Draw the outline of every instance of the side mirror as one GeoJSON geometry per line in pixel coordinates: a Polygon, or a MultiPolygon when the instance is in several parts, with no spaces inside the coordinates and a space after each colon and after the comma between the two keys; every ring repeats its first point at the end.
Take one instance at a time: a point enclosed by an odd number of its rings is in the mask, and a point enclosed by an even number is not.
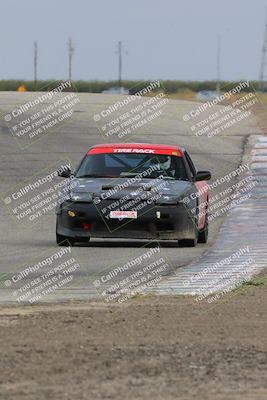
{"type": "Polygon", "coordinates": [[[56,171],[58,172],[58,176],[61,177],[65,178],[69,178],[72,174],[71,170],[69,168],[65,168],[67,169],[56,171]]]}
{"type": "Polygon", "coordinates": [[[196,173],[195,181],[199,181],[210,180],[211,178],[211,173],[208,171],[200,171],[196,173]]]}

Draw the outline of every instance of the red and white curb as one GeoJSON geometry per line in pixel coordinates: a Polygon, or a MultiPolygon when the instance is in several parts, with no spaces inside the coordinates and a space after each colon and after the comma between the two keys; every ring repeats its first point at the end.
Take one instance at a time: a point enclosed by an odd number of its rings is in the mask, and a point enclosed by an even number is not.
{"type": "Polygon", "coordinates": [[[152,292],[158,294],[170,294],[193,295],[201,297],[220,292],[226,292],[237,287],[264,269],[267,265],[267,136],[250,136],[250,142],[252,149],[249,158],[250,170],[246,173],[253,182],[253,187],[248,190],[247,197],[242,193],[236,193],[237,199],[243,196],[243,200],[237,203],[229,212],[227,217],[220,230],[216,241],[211,250],[189,265],[178,270],[175,275],[161,281],[157,287],[152,288],[152,292]]]}

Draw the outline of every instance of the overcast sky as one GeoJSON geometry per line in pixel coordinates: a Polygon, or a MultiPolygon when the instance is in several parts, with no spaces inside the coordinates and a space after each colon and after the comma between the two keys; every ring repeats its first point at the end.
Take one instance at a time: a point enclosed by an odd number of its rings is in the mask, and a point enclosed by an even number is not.
{"type": "Polygon", "coordinates": [[[95,79],[104,80],[116,79],[118,66],[115,50],[118,41],[122,40],[128,54],[124,56],[123,77],[127,79],[149,79],[208,80],[216,78],[216,57],[218,32],[222,37],[221,75],[224,80],[258,79],[261,53],[262,48],[267,0],[85,0],[0,0],[1,10],[0,39],[0,79],[33,79],[33,41],[37,39],[39,48],[39,70],[38,74],[40,79],[63,79],[68,77],[67,39],[72,36],[76,49],[73,62],[73,79],[95,79]]]}

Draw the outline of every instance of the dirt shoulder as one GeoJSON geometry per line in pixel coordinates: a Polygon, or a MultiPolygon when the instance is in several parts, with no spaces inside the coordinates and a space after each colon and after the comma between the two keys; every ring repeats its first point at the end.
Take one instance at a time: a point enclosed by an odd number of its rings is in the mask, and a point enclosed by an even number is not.
{"type": "Polygon", "coordinates": [[[258,283],[246,288],[244,292],[237,292],[227,296],[219,302],[210,304],[206,303],[198,304],[190,297],[150,297],[134,299],[123,305],[105,304],[98,302],[45,306],[2,308],[0,314],[1,367],[0,382],[0,398],[28,400],[45,399],[168,399],[262,399],[267,399],[267,321],[266,317],[267,287],[266,280],[261,279],[258,283]]]}

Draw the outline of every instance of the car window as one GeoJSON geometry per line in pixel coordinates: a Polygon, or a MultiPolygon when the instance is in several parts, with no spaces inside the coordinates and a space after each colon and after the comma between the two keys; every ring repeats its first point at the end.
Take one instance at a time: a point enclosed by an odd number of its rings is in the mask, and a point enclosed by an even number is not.
{"type": "Polygon", "coordinates": [[[138,154],[130,155],[133,157],[129,157],[129,154],[120,154],[119,156],[114,154],[106,154],[104,155],[105,159],[105,165],[108,167],[120,167],[123,165],[128,165],[133,168],[137,167],[139,163],[143,160],[143,156],[138,158],[138,154]]]}
{"type": "Polygon", "coordinates": [[[110,153],[105,154],[95,154],[86,156],[82,162],[76,173],[76,177],[83,177],[92,175],[102,177],[122,177],[126,174],[139,174],[150,169],[153,171],[145,178],[156,178],[162,175],[174,179],[187,180],[187,176],[182,159],[183,158],[171,155],[140,154],[142,153],[135,154],[129,153],[110,153]]]}

